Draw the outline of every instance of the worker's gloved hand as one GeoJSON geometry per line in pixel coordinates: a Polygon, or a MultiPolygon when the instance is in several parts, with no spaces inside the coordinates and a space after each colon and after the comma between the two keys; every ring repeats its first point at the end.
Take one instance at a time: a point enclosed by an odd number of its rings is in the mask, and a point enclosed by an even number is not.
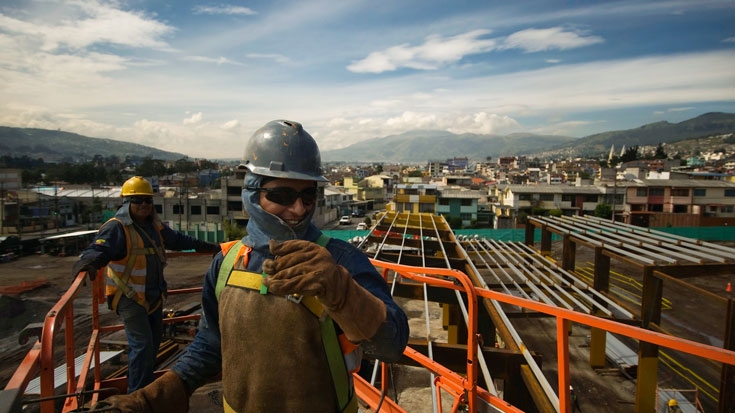
{"type": "Polygon", "coordinates": [[[345,282],[351,282],[351,277],[341,277],[337,266],[328,250],[312,242],[301,240],[292,240],[279,243],[274,240],[270,240],[270,251],[276,256],[275,260],[267,259],[263,264],[263,272],[270,275],[265,283],[271,293],[282,295],[296,294],[318,297],[321,303],[327,307],[334,307],[340,304],[342,292],[345,282]]]}
{"type": "Polygon", "coordinates": [[[270,250],[277,258],[265,260],[262,267],[264,273],[269,275],[263,281],[271,293],[281,295],[298,294],[308,296],[316,296],[325,307],[326,311],[340,326],[350,340],[357,342],[371,338],[386,318],[386,307],[382,301],[356,283],[347,269],[335,263],[328,250],[312,242],[301,240],[292,240],[281,243],[270,240],[270,250]]]}
{"type": "Polygon", "coordinates": [[[97,268],[92,259],[81,258],[73,265],[72,270],[72,276],[76,277],[79,272],[86,272],[88,277],[92,281],[94,281],[98,268],[97,268]]]}
{"type": "Polygon", "coordinates": [[[159,413],[178,412],[187,413],[189,406],[189,395],[183,382],[175,373],[169,371],[149,385],[130,394],[126,395],[112,396],[99,402],[92,409],[116,409],[121,413],[159,413]]]}

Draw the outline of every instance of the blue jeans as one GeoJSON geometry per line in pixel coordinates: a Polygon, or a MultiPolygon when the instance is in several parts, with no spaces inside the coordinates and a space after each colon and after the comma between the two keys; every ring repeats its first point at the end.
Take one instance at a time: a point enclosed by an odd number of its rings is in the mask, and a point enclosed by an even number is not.
{"type": "Polygon", "coordinates": [[[157,309],[148,314],[143,306],[123,295],[118,303],[117,312],[123,322],[129,347],[128,358],[128,394],[153,382],[156,359],[162,336],[162,304],[157,309]]]}

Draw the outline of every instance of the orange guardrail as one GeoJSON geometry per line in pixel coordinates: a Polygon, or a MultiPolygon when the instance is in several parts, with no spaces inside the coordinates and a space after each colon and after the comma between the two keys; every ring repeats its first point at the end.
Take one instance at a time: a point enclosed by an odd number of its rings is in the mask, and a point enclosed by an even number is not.
{"type": "MultiPolygon", "coordinates": [[[[371,260],[386,279],[390,270],[407,279],[437,287],[457,290],[467,295],[468,315],[468,326],[466,371],[459,373],[450,370],[409,347],[403,354],[434,374],[438,401],[442,390],[454,398],[451,411],[456,413],[461,406],[471,413],[478,412],[478,402],[482,401],[504,412],[520,413],[520,410],[477,385],[478,369],[477,344],[478,298],[483,297],[557,317],[558,388],[560,412],[572,411],[569,389],[569,354],[566,322],[570,321],[607,331],[730,365],[735,365],[735,352],[577,312],[572,311],[474,286],[468,276],[460,271],[449,269],[416,267],[371,260]]],[[[85,282],[85,273],[78,274],[67,291],[47,314],[40,338],[29,351],[4,389],[15,391],[20,398],[34,374],[40,374],[41,392],[39,401],[42,413],[54,413],[54,401],[64,397],[62,412],[69,412],[79,409],[87,403],[96,401],[100,390],[101,376],[99,339],[102,333],[122,328],[122,325],[100,327],[98,308],[104,298],[104,277],[100,271],[92,284],[93,328],[78,379],[75,369],[74,326],[73,302],[85,282]],[[54,370],[54,342],[62,322],[65,327],[64,338],[67,383],[65,395],[55,397],[54,370]],[[91,370],[94,377],[93,390],[84,390],[91,370]],[[93,360],[95,368],[89,369],[93,360]]],[[[355,385],[358,396],[373,409],[379,406],[381,412],[406,413],[399,405],[385,396],[388,382],[387,366],[382,365],[381,389],[377,389],[355,374],[355,385]]],[[[184,294],[200,292],[200,287],[172,291],[168,294],[184,294]]],[[[167,323],[191,319],[197,316],[185,316],[166,319],[167,323]]],[[[438,407],[441,413],[441,402],[438,407]]]]}
{"type": "Polygon", "coordinates": [[[468,351],[466,377],[458,376],[435,362],[409,348],[403,353],[437,375],[438,382],[445,383],[455,399],[452,412],[456,412],[455,407],[461,398],[469,407],[469,412],[475,412],[476,401],[471,399],[479,397],[503,412],[518,412],[519,410],[500,399],[491,395],[484,389],[478,388],[476,382],[477,352],[472,349],[477,349],[477,296],[509,304],[557,317],[556,329],[557,349],[559,412],[571,412],[571,396],[569,392],[570,378],[567,321],[574,322],[672,349],[722,363],[735,365],[735,352],[721,348],[688,340],[594,316],[557,307],[491,290],[472,286],[468,276],[460,271],[437,268],[415,267],[379,261],[370,259],[374,266],[383,269],[383,277],[387,279],[387,271],[391,270],[403,277],[435,286],[468,292],[468,282],[472,292],[467,294],[468,308],[468,351]],[[461,285],[443,279],[439,279],[434,276],[452,277],[460,281],[461,285]]]}

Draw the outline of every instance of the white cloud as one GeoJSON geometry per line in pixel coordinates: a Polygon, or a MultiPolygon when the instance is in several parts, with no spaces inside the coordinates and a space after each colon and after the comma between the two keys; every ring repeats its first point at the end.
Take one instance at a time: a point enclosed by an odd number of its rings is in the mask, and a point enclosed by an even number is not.
{"type": "Polygon", "coordinates": [[[434,35],[427,37],[425,42],[421,45],[413,47],[407,44],[390,47],[382,51],[372,52],[365,58],[347,66],[347,70],[357,73],[379,73],[406,68],[421,70],[435,70],[441,67],[458,62],[467,56],[478,54],[487,53],[497,49],[521,49],[527,52],[537,52],[554,49],[563,50],[587,46],[604,42],[600,36],[589,36],[579,32],[573,32],[560,27],[554,27],[546,29],[529,29],[516,32],[503,39],[491,39],[487,37],[489,30],[476,30],[450,37],[445,37],[434,35]]]}
{"type": "Polygon", "coordinates": [[[205,63],[213,63],[219,65],[229,64],[239,66],[244,66],[243,64],[221,56],[217,58],[213,58],[200,56],[188,56],[183,59],[185,60],[198,62],[205,63]]]}
{"type": "Polygon", "coordinates": [[[275,61],[279,63],[288,63],[292,60],[286,56],[279,54],[264,54],[254,53],[250,53],[245,55],[247,58],[256,59],[260,59],[271,60],[275,61]]]}
{"type": "Polygon", "coordinates": [[[140,12],[125,11],[97,1],[69,2],[64,12],[66,18],[49,19],[34,21],[22,21],[0,14],[0,29],[24,37],[26,42],[40,42],[40,50],[52,52],[64,47],[74,50],[80,50],[95,45],[111,44],[137,48],[150,48],[169,51],[170,47],[162,38],[174,32],[174,28],[151,18],[140,12]]]}
{"type": "Polygon", "coordinates": [[[240,127],[241,125],[239,121],[237,120],[231,120],[222,124],[221,128],[227,130],[232,130],[240,127]]]}
{"type": "Polygon", "coordinates": [[[183,122],[184,125],[191,125],[200,123],[203,118],[203,116],[202,112],[198,112],[189,117],[184,119],[183,122]]]}
{"type": "Polygon", "coordinates": [[[528,52],[537,52],[555,49],[563,50],[587,46],[604,42],[602,38],[598,36],[586,36],[582,33],[572,32],[560,27],[554,27],[545,29],[528,29],[516,32],[508,36],[503,43],[503,48],[518,48],[528,52]]]}
{"type": "Polygon", "coordinates": [[[379,73],[396,70],[400,68],[409,68],[423,70],[433,70],[445,65],[457,62],[467,55],[487,52],[495,48],[496,44],[495,40],[481,38],[491,32],[487,30],[476,30],[466,33],[449,37],[434,35],[427,37],[425,42],[421,45],[413,47],[406,44],[391,47],[383,51],[370,53],[366,58],[348,65],[347,70],[358,73],[379,73]]]}
{"type": "Polygon", "coordinates": [[[200,6],[195,6],[192,10],[194,14],[198,14],[219,15],[223,14],[226,15],[256,15],[257,12],[247,7],[235,6],[230,5],[210,6],[200,6]]]}

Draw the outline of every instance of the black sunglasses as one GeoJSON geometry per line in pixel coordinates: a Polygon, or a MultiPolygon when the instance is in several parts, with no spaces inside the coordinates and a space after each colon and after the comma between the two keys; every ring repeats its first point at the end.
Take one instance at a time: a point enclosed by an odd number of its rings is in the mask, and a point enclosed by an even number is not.
{"type": "Polygon", "coordinates": [[[317,188],[307,188],[300,192],[292,188],[288,187],[262,188],[249,187],[246,189],[261,192],[265,192],[265,199],[283,206],[290,206],[299,198],[301,198],[303,205],[307,207],[313,206],[316,201],[317,193],[317,188]]]}
{"type": "Polygon", "coordinates": [[[144,203],[149,204],[153,204],[153,198],[151,197],[131,197],[130,202],[130,203],[135,204],[142,204],[144,203]]]}

